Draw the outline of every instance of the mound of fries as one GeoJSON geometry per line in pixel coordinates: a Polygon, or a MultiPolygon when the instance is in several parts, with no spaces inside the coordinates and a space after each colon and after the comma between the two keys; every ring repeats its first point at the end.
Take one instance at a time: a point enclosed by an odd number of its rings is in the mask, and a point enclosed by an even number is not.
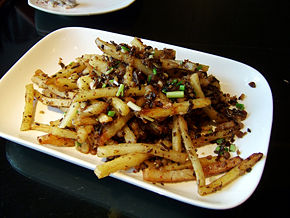
{"type": "Polygon", "coordinates": [[[75,147],[79,152],[92,154],[106,159],[103,164],[96,166],[95,173],[99,179],[117,171],[126,170],[133,167],[137,171],[142,171],[144,180],[156,183],[172,183],[196,180],[199,194],[204,195],[216,192],[240,176],[249,171],[262,157],[263,153],[255,153],[245,159],[238,156],[239,152],[234,143],[236,137],[242,137],[246,134],[241,131],[244,126],[242,122],[248,116],[243,105],[239,101],[243,99],[244,94],[238,98],[222,92],[218,80],[213,76],[208,74],[208,66],[186,60],[175,60],[175,50],[169,49],[162,50],[145,45],[140,39],[134,38],[130,45],[121,43],[107,42],[97,38],[96,44],[103,54],[86,54],[67,65],[63,64],[61,58],[59,62],[61,69],[53,75],[48,75],[38,68],[31,79],[33,83],[26,85],[25,102],[21,131],[36,130],[48,133],[38,137],[38,143],[43,144],[50,144],[56,146],[75,147]],[[60,109],[63,113],[63,117],[46,124],[36,122],[34,118],[35,107],[37,102],[60,109]],[[197,148],[216,143],[215,155],[200,157],[197,153],[197,148]],[[210,184],[206,184],[206,178],[218,175],[222,175],[210,184]]]}

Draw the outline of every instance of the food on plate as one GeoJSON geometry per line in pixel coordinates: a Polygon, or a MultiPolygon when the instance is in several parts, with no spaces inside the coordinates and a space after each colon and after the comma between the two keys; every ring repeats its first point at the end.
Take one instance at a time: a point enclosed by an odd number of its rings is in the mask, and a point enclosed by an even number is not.
{"type": "Polygon", "coordinates": [[[58,7],[62,8],[69,9],[76,7],[78,4],[76,0],[39,0],[35,3],[39,4],[43,4],[53,7],[58,7]]]}
{"type": "Polygon", "coordinates": [[[135,172],[142,172],[144,181],[163,183],[183,182],[196,179],[199,195],[205,195],[215,192],[250,170],[262,157],[263,153],[255,153],[243,160],[239,155],[240,151],[235,143],[235,139],[242,137],[247,133],[242,131],[247,114],[245,107],[241,102],[245,97],[244,93],[238,98],[222,91],[219,80],[214,76],[208,73],[209,66],[193,62],[189,60],[176,60],[176,51],[168,48],[158,49],[145,44],[138,38],[134,38],[130,45],[124,43],[106,42],[98,38],[94,41],[103,54],[85,54],[66,65],[59,59],[60,70],[52,75],[37,69],[31,79],[33,83],[26,86],[25,105],[21,127],[21,131],[34,130],[41,131],[48,134],[37,137],[39,144],[49,144],[57,146],[74,147],[82,153],[96,155],[103,160],[102,164],[95,167],[95,173],[100,179],[118,171],[133,168],[135,172]],[[63,113],[61,119],[51,121],[47,124],[38,122],[34,119],[35,109],[38,103],[57,108],[63,113]],[[216,144],[214,152],[204,153],[199,153],[199,148],[216,144]],[[217,179],[209,183],[206,178],[219,175],[217,179]]]}

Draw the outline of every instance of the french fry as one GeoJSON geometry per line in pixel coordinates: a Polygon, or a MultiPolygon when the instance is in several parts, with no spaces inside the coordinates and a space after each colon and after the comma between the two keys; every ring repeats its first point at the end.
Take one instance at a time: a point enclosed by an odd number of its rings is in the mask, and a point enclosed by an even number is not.
{"type": "Polygon", "coordinates": [[[222,158],[218,158],[220,159],[214,161],[212,160],[208,160],[204,158],[202,158],[201,157],[200,162],[203,168],[204,173],[206,177],[217,175],[225,172],[231,169],[242,162],[243,161],[241,157],[237,156],[229,159],[222,158]]]}
{"type": "Polygon", "coordinates": [[[39,68],[38,71],[37,69],[31,79],[32,82],[37,85],[41,88],[45,88],[47,87],[46,82],[48,79],[50,77],[41,70],[39,68]]]}
{"type": "Polygon", "coordinates": [[[81,143],[81,144],[85,142],[88,136],[92,131],[93,130],[93,126],[91,125],[85,125],[83,126],[78,126],[76,131],[77,133],[77,142],[81,143]]]}
{"type": "MultiPolygon", "coordinates": [[[[193,73],[190,77],[190,83],[193,88],[195,92],[197,97],[200,98],[204,98],[205,96],[201,88],[199,78],[197,73],[193,73]]],[[[217,111],[210,105],[207,106],[209,107],[206,107],[203,109],[206,113],[212,120],[216,120],[218,122],[222,122],[223,120],[219,115],[217,111]]]]}
{"type": "Polygon", "coordinates": [[[218,139],[223,138],[231,138],[235,133],[236,132],[232,129],[226,129],[224,130],[216,131],[212,133],[205,135],[200,136],[200,137],[195,139],[194,137],[192,140],[192,142],[195,147],[201,147],[205,145],[207,145],[218,139]]]}
{"type": "Polygon", "coordinates": [[[33,123],[33,118],[34,104],[33,106],[34,98],[34,91],[33,84],[29,84],[24,88],[26,89],[25,94],[25,103],[24,110],[22,118],[22,121],[20,129],[21,131],[25,131],[30,130],[31,126],[32,121],[33,123]]]}
{"type": "Polygon", "coordinates": [[[195,92],[197,97],[200,98],[204,98],[205,96],[201,88],[199,78],[197,73],[193,73],[190,77],[190,83],[193,88],[195,92]]]}
{"type": "Polygon", "coordinates": [[[124,84],[130,87],[134,86],[133,77],[132,79],[133,75],[132,77],[133,69],[134,68],[130,65],[129,64],[126,68],[126,72],[124,76],[124,84]]]}
{"type": "Polygon", "coordinates": [[[143,64],[142,61],[142,60],[130,55],[129,52],[125,52],[119,51],[118,50],[115,45],[108,43],[98,38],[95,41],[98,48],[106,54],[113,57],[114,58],[122,61],[126,63],[127,64],[133,64],[131,65],[148,75],[151,75],[153,70],[143,64]]]}
{"type": "Polygon", "coordinates": [[[80,103],[78,102],[73,102],[70,106],[68,110],[63,119],[59,125],[59,128],[71,127],[72,125],[72,119],[76,116],[78,111],[80,107],[80,103]]]}
{"type": "Polygon", "coordinates": [[[34,130],[40,131],[53,134],[54,135],[61,137],[75,139],[77,138],[77,136],[76,132],[73,131],[68,129],[62,129],[58,127],[54,127],[46,124],[37,123],[33,123],[31,126],[31,129],[34,130]]]}
{"type": "Polygon", "coordinates": [[[238,165],[232,169],[224,175],[211,183],[210,184],[199,187],[199,194],[203,196],[212,193],[216,192],[233,181],[239,177],[243,175],[248,171],[263,157],[263,153],[254,153],[244,160],[238,165]]]}
{"type": "Polygon", "coordinates": [[[182,138],[189,158],[192,163],[197,179],[197,183],[198,187],[204,186],[205,184],[205,179],[202,167],[199,160],[197,155],[195,151],[195,147],[194,147],[190,138],[188,134],[187,124],[183,117],[179,116],[178,119],[178,121],[182,138]]]}
{"type": "Polygon", "coordinates": [[[134,46],[140,50],[145,50],[146,47],[141,40],[142,39],[140,39],[136,37],[134,37],[132,41],[129,43],[133,46],[134,46]]]}
{"type": "Polygon", "coordinates": [[[152,118],[156,118],[154,119],[165,117],[176,115],[182,115],[186,114],[189,110],[190,107],[192,107],[192,109],[202,108],[207,106],[210,105],[210,100],[207,98],[201,98],[197,99],[194,99],[190,101],[186,101],[172,104],[170,107],[165,108],[157,107],[150,109],[144,109],[140,111],[140,115],[142,116],[146,116],[152,118]]]}
{"type": "Polygon", "coordinates": [[[52,133],[52,128],[54,127],[49,125],[36,122],[35,122],[31,124],[31,130],[35,130],[48,133],[52,133]]]}
{"type": "Polygon", "coordinates": [[[76,150],[80,151],[81,153],[88,154],[90,151],[90,146],[87,142],[81,143],[80,144],[77,140],[75,143],[75,146],[76,150]]]}
{"type": "Polygon", "coordinates": [[[68,99],[72,99],[75,95],[77,93],[69,91],[59,90],[57,86],[53,84],[48,84],[46,88],[54,94],[60,97],[68,99]]]}
{"type": "Polygon", "coordinates": [[[58,78],[67,78],[72,77],[73,74],[77,75],[77,79],[79,77],[78,74],[82,72],[86,67],[84,64],[76,62],[73,62],[71,63],[60,70],[49,78],[46,83],[47,85],[50,84],[55,84],[55,80],[58,78]]]}
{"type": "Polygon", "coordinates": [[[197,179],[196,178],[192,169],[170,170],[172,171],[162,171],[158,169],[151,168],[147,168],[143,170],[143,180],[153,182],[172,183],[188,181],[193,180],[197,179]]]}
{"type": "MultiPolygon", "coordinates": [[[[143,170],[143,179],[147,181],[154,182],[171,183],[187,181],[196,179],[196,177],[190,161],[183,164],[178,164],[174,163],[175,167],[170,169],[168,166],[162,167],[158,169],[152,168],[147,168],[143,170]]],[[[199,160],[204,160],[204,165],[202,163],[202,167],[204,171],[205,177],[209,177],[215,175],[226,172],[234,167],[243,161],[240,157],[236,157],[228,160],[218,161],[214,161],[216,162],[209,161],[209,163],[205,163],[208,160],[205,158],[199,160]]]]}
{"type": "Polygon", "coordinates": [[[128,154],[118,157],[113,160],[109,161],[97,166],[94,171],[98,178],[103,178],[117,171],[122,170],[126,170],[132,167],[138,166],[139,165],[151,156],[147,154],[136,153],[132,153],[134,154],[128,154]]]}
{"type": "Polygon", "coordinates": [[[56,78],[55,83],[55,84],[58,89],[65,90],[73,90],[78,88],[76,81],[76,80],[71,79],[67,78],[56,78]]]}
{"type": "Polygon", "coordinates": [[[50,120],[49,125],[52,126],[58,127],[61,122],[62,118],[57,120],[51,121],[50,120]]]}
{"type": "Polygon", "coordinates": [[[155,48],[153,54],[154,52],[154,58],[162,60],[163,59],[169,59],[174,60],[176,55],[176,51],[172,49],[168,49],[164,48],[163,50],[159,50],[155,48]]]}
{"type": "Polygon", "coordinates": [[[73,139],[61,137],[54,135],[50,134],[46,134],[46,135],[36,137],[40,145],[41,144],[49,144],[54,145],[60,147],[71,147],[75,146],[75,140],[73,139]]]}
{"type": "Polygon", "coordinates": [[[108,64],[105,60],[104,62],[103,56],[99,55],[94,55],[94,56],[90,58],[89,63],[96,71],[100,77],[101,73],[105,73],[108,68],[108,64]]]}
{"type": "MultiPolygon", "coordinates": [[[[218,169],[225,167],[227,167],[228,170],[230,166],[231,167],[232,167],[241,162],[242,160],[239,156],[228,159],[223,158],[225,157],[220,157],[208,155],[199,159],[200,163],[201,164],[205,174],[209,174],[213,175],[218,174],[218,169]]],[[[170,170],[174,170],[191,169],[193,168],[190,160],[187,161],[181,164],[179,163],[171,163],[164,166],[160,167],[160,170],[168,171],[170,170]]]]}
{"type": "Polygon", "coordinates": [[[52,127],[52,132],[50,132],[54,135],[56,135],[62,137],[76,139],[77,137],[77,136],[76,132],[68,129],[64,129],[56,127],[52,127]]]}
{"type": "Polygon", "coordinates": [[[129,114],[125,116],[119,117],[111,124],[107,126],[105,126],[103,131],[100,137],[96,139],[96,144],[99,146],[104,145],[106,141],[113,137],[113,136],[125,126],[129,119],[133,116],[132,113],[129,113],[129,114]]]}
{"type": "Polygon", "coordinates": [[[94,81],[89,75],[85,75],[80,77],[79,77],[77,81],[77,85],[80,90],[90,90],[90,87],[91,83],[94,83],[94,81]]]}
{"type": "Polygon", "coordinates": [[[92,117],[82,116],[77,116],[72,120],[72,124],[75,126],[88,125],[94,125],[99,123],[99,122],[96,118],[92,117]]]}
{"type": "Polygon", "coordinates": [[[176,162],[184,163],[188,157],[186,153],[177,152],[172,150],[168,150],[163,147],[157,146],[153,144],[137,143],[120,143],[122,144],[115,145],[99,146],[97,151],[97,155],[100,157],[109,157],[117,155],[123,155],[131,153],[144,153],[165,158],[176,162]]]}
{"type": "MultiPolygon", "coordinates": [[[[77,102],[84,101],[94,99],[96,99],[106,97],[112,97],[116,96],[117,90],[118,92],[118,87],[108,87],[106,88],[102,88],[90,90],[81,91],[74,97],[74,101],[79,101],[77,102]]],[[[125,91],[125,96],[142,96],[145,94],[145,90],[144,87],[131,87],[125,91]]]]}
{"type": "Polygon", "coordinates": [[[172,136],[172,149],[176,151],[181,152],[182,147],[181,138],[181,134],[179,128],[177,116],[174,116],[173,119],[172,136]]]}
{"type": "Polygon", "coordinates": [[[85,110],[81,112],[81,116],[88,116],[97,115],[101,113],[106,110],[109,105],[108,103],[101,101],[95,101],[90,105],[89,105],[85,110]]]}
{"type": "Polygon", "coordinates": [[[172,69],[181,69],[183,70],[195,72],[199,66],[202,71],[208,71],[209,66],[205,65],[198,64],[187,60],[181,61],[178,60],[164,59],[161,58],[160,61],[162,65],[162,68],[169,70],[172,69]]]}
{"type": "Polygon", "coordinates": [[[69,107],[71,105],[72,101],[71,99],[52,98],[45,97],[45,96],[40,93],[36,90],[34,92],[36,98],[41,102],[46,105],[57,107],[69,107]]]}
{"type": "Polygon", "coordinates": [[[123,129],[125,142],[128,143],[136,143],[137,141],[137,139],[132,130],[126,125],[123,127],[123,129]]]}
{"type": "Polygon", "coordinates": [[[166,147],[167,148],[172,148],[172,142],[166,139],[162,139],[164,140],[160,140],[159,142],[161,145],[166,147]]]}
{"type": "Polygon", "coordinates": [[[126,116],[130,111],[130,110],[126,103],[125,103],[120,99],[116,97],[111,98],[112,102],[111,103],[112,105],[116,110],[117,111],[122,115],[120,116],[126,116]]]}
{"type": "Polygon", "coordinates": [[[114,121],[112,120],[114,119],[106,114],[103,113],[99,114],[96,120],[100,121],[98,122],[102,124],[108,123],[114,121]]]}

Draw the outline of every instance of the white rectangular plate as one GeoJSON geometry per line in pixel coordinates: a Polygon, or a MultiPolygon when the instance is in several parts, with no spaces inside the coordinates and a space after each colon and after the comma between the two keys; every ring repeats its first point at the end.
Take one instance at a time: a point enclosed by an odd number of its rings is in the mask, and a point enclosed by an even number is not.
{"type": "MultiPolygon", "coordinates": [[[[188,49],[143,39],[143,43],[159,48],[171,48],[176,50],[177,59],[187,59],[210,66],[209,74],[214,74],[221,82],[222,90],[238,96],[243,93],[247,96],[243,102],[248,112],[248,117],[245,121],[245,131],[248,127],[252,131],[242,138],[237,140],[236,144],[241,152],[241,157],[245,158],[256,151],[264,153],[264,158],[256,164],[252,171],[238,179],[221,191],[204,197],[197,195],[196,182],[188,182],[160,185],[143,181],[140,173],[119,172],[111,175],[115,178],[186,203],[212,209],[225,209],[234,207],[244,202],[254,191],[258,184],[262,174],[266,159],[271,129],[273,106],[271,91],[268,84],[262,75],[256,70],[244,64],[232,60],[217,56],[188,49]],[[251,88],[247,83],[256,82],[256,88],[251,88]]],[[[84,54],[100,53],[94,42],[97,37],[107,41],[123,42],[129,43],[133,37],[98,30],[83,28],[73,27],[71,28],[64,28],[51,33],[40,41],[25,54],[3,77],[0,82],[0,100],[1,104],[0,111],[0,136],[25,146],[48,154],[92,170],[102,161],[96,156],[83,154],[72,148],[60,148],[52,146],[42,146],[37,143],[36,136],[44,134],[36,131],[19,132],[24,104],[25,85],[32,82],[30,80],[36,69],[42,69],[45,73],[54,74],[60,67],[57,60],[61,57],[66,65],[76,58],[84,54]]],[[[36,121],[46,123],[60,117],[59,113],[50,109],[38,103],[36,121]],[[37,113],[41,110],[46,113],[37,113]]]]}

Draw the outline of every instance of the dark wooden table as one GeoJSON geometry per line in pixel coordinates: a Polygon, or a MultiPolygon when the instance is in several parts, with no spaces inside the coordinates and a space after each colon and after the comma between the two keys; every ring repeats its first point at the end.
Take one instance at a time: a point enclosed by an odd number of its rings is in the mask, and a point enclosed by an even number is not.
{"type": "Polygon", "coordinates": [[[265,0],[238,1],[222,0],[218,1],[202,0],[189,1],[185,0],[171,1],[138,0],[127,8],[108,14],[93,16],[70,17],[54,15],[32,9],[27,5],[27,1],[8,0],[1,1],[0,14],[0,72],[2,77],[17,60],[32,46],[44,36],[56,29],[68,26],[79,26],[88,27],[135,36],[168,43],[218,55],[233,59],[249,65],[260,71],[267,80],[272,90],[274,105],[274,116],[270,144],[265,168],[261,181],[253,195],[243,204],[235,208],[227,210],[211,210],[188,205],[116,180],[112,178],[97,180],[90,171],[18,145],[0,138],[0,217],[224,217],[278,217],[287,216],[288,212],[290,191],[288,177],[290,145],[289,134],[289,86],[290,64],[289,5],[288,1],[277,0],[273,1],[265,0]]]}

